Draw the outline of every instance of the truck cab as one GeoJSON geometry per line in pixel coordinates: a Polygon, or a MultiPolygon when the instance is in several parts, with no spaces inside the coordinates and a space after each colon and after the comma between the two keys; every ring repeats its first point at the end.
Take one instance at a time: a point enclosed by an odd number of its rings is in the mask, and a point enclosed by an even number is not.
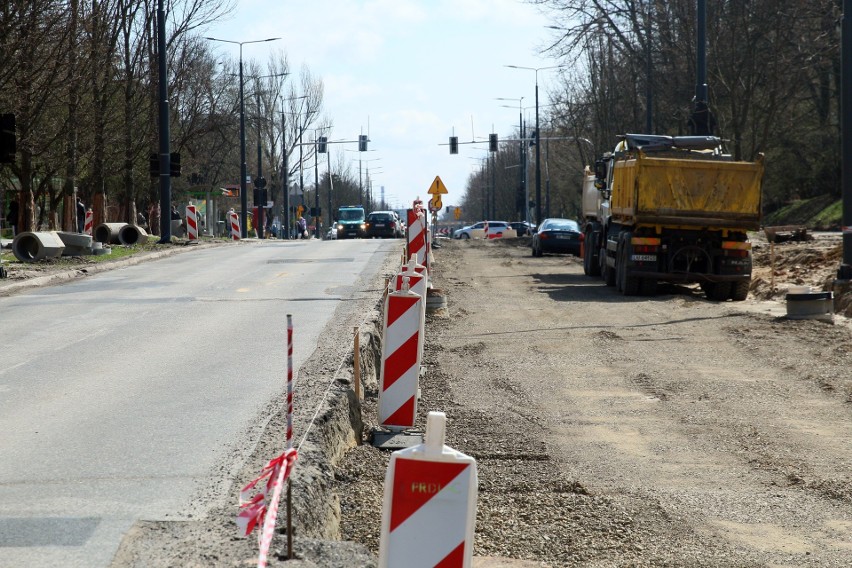
{"type": "Polygon", "coordinates": [[[336,227],[338,239],[353,238],[363,238],[366,234],[366,216],[364,208],[359,205],[351,205],[349,206],[343,206],[338,209],[336,227]]]}

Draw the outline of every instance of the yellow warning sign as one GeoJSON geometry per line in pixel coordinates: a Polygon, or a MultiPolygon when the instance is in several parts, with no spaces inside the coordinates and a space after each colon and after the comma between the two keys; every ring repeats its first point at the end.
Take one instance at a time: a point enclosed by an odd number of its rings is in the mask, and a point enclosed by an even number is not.
{"type": "Polygon", "coordinates": [[[427,192],[428,194],[433,195],[448,194],[448,190],[442,181],[439,176],[436,176],[429,189],[427,192]]]}
{"type": "Polygon", "coordinates": [[[439,211],[443,207],[441,198],[439,194],[435,194],[432,198],[429,203],[429,207],[430,211],[435,212],[439,211]]]}

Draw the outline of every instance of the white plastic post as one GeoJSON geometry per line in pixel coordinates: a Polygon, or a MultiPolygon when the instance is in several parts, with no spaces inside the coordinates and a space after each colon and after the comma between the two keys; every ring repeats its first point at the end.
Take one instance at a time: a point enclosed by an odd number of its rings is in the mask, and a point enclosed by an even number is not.
{"type": "Polygon", "coordinates": [[[393,452],[386,472],[379,557],[379,567],[434,568],[435,566],[469,568],[472,561],[477,495],[477,469],[475,459],[444,445],[446,417],[443,412],[430,412],[427,417],[425,444],[393,452]]]}

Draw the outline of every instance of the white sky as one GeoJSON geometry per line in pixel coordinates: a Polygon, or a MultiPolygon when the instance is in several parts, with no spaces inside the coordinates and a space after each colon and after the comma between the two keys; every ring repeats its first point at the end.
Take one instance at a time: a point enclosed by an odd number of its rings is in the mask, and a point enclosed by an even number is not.
{"type": "MultiPolygon", "coordinates": [[[[468,176],[487,153],[487,133],[496,131],[501,139],[510,135],[518,124],[519,102],[493,100],[498,97],[523,99],[529,123],[534,122],[535,71],[505,68],[509,65],[539,68],[556,64],[553,60],[537,55],[537,48],[551,38],[547,20],[536,7],[516,0],[240,0],[233,18],[209,29],[204,35],[237,41],[282,37],[276,42],[244,45],[243,61],[254,60],[265,66],[271,52],[283,49],[295,73],[305,64],[314,77],[324,82],[324,110],[335,126],[328,138],[354,140],[369,127],[370,151],[362,154],[362,171],[370,168],[375,199],[380,199],[380,186],[384,186],[386,199],[392,207],[410,207],[415,196],[427,201],[427,191],[437,174],[450,192],[442,198],[444,206],[459,204],[468,176]],[[454,129],[461,142],[471,141],[473,134],[483,144],[460,145],[459,155],[450,155],[447,142],[454,129]]],[[[546,89],[554,71],[539,71],[540,105],[546,104],[546,89]]],[[[214,50],[235,59],[240,55],[238,46],[218,43],[214,50]]],[[[357,179],[359,153],[348,150],[345,154],[357,179]]],[[[331,146],[333,166],[342,147],[357,151],[357,144],[331,146]]]]}

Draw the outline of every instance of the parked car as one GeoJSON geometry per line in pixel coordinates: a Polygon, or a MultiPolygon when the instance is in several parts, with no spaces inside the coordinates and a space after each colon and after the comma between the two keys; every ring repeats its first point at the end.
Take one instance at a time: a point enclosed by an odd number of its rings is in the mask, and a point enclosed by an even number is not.
{"type": "Polygon", "coordinates": [[[583,235],[578,224],[575,220],[560,218],[550,218],[543,221],[533,235],[531,244],[533,256],[539,257],[546,253],[569,253],[580,257],[583,235]]]}
{"type": "Polygon", "coordinates": [[[529,235],[532,235],[536,230],[536,226],[526,221],[519,221],[517,222],[510,222],[509,224],[511,228],[515,229],[518,237],[529,235]]]}
{"type": "Polygon", "coordinates": [[[367,216],[365,224],[366,228],[365,232],[367,238],[400,238],[404,235],[399,218],[395,212],[391,211],[374,211],[367,216]]]}
{"type": "Polygon", "coordinates": [[[472,231],[475,229],[483,229],[488,228],[486,237],[489,238],[501,237],[504,231],[509,228],[509,224],[504,221],[482,221],[455,231],[453,234],[453,238],[458,239],[470,239],[472,236],[472,231]]]}

